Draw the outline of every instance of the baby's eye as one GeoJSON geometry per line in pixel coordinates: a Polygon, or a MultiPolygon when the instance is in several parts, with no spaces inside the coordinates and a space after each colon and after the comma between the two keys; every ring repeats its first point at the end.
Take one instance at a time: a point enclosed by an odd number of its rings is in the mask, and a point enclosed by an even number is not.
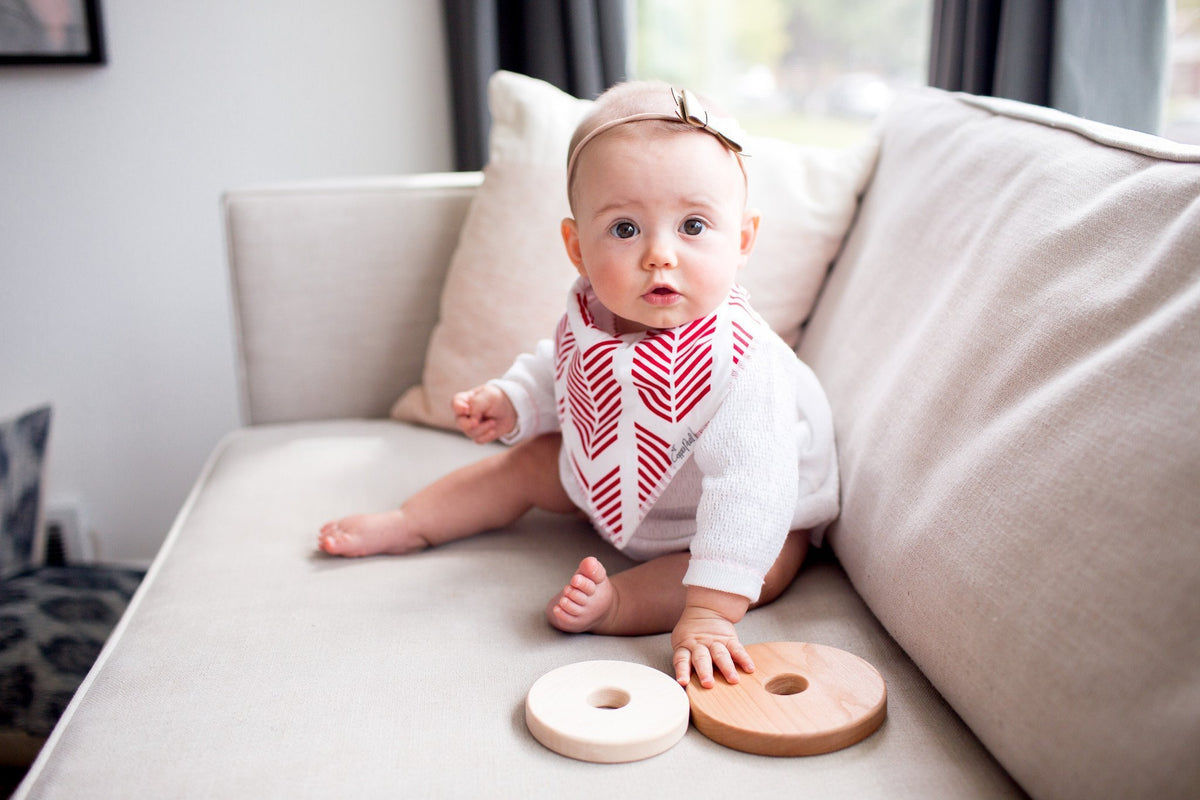
{"type": "Polygon", "coordinates": [[[690,236],[697,236],[704,232],[706,225],[703,220],[696,218],[689,218],[682,224],[680,229],[683,234],[690,236]]]}
{"type": "Polygon", "coordinates": [[[612,226],[610,232],[616,237],[620,239],[630,239],[638,233],[638,228],[634,223],[627,221],[621,221],[612,226]]]}

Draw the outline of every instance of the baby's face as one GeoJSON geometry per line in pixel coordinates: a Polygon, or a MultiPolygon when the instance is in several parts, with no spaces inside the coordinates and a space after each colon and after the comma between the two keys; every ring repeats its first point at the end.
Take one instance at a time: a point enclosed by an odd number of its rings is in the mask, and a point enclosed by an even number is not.
{"type": "Polygon", "coordinates": [[[666,133],[632,123],[599,136],[587,145],[576,165],[574,219],[564,220],[563,234],[568,253],[579,272],[590,280],[599,301],[618,318],[618,333],[675,327],[710,314],[725,300],[753,247],[759,217],[745,213],[745,179],[734,156],[711,135],[690,131],[666,133]]]}

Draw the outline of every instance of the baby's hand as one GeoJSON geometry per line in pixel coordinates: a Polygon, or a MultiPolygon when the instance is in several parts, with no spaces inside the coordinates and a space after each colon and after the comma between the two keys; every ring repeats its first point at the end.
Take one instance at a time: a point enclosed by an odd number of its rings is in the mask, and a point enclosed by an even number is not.
{"type": "Polygon", "coordinates": [[[673,662],[677,679],[682,686],[688,686],[693,668],[702,687],[711,688],[715,685],[714,665],[729,683],[736,684],[739,680],[737,668],[749,673],[755,669],[752,659],[739,641],[733,621],[744,615],[748,602],[744,597],[689,586],[689,601],[672,634],[673,662]],[[695,603],[694,598],[700,592],[707,598],[705,602],[695,603]],[[715,598],[718,602],[707,602],[715,598]]]}
{"type": "Polygon", "coordinates": [[[516,412],[507,396],[498,388],[488,383],[474,389],[456,394],[451,401],[458,428],[476,443],[486,443],[501,438],[513,430],[516,423],[516,412]]]}

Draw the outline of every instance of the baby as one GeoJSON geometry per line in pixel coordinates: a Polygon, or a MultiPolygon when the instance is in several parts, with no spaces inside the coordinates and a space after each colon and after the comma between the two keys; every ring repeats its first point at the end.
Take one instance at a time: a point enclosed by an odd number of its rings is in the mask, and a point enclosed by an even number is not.
{"type": "Polygon", "coordinates": [[[502,441],[515,446],[439,479],[393,511],[349,516],[322,527],[318,546],[335,555],[404,554],[510,524],[531,508],[586,514],[603,538],[640,564],[611,576],[597,558],[587,557],[545,611],[550,623],[563,631],[634,635],[670,632],[676,678],[685,686],[694,674],[703,687],[714,686],[714,668],[731,684],[755,668],[734,627],[750,607],[774,601],[795,577],[813,536],[838,514],[838,481],[831,415],[817,378],[751,308],[735,277],[753,250],[761,217],[747,210],[747,178],[732,128],[705,113],[694,96],[654,82],[621,83],[601,96],[573,135],[568,158],[568,193],[572,215],[560,227],[567,254],[579,274],[554,337],[519,359],[504,377],[453,397],[458,427],[475,442],[502,441]]]}

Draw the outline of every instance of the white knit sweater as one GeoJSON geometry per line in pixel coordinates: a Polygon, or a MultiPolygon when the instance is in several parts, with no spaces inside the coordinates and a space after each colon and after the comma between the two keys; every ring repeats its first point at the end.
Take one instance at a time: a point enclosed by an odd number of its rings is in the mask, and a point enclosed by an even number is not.
{"type": "MultiPolygon", "coordinates": [[[[838,475],[831,413],[824,393],[815,375],[777,335],[756,337],[724,401],[698,439],[687,463],[680,469],[622,550],[637,561],[690,549],[691,561],[683,582],[745,596],[752,602],[758,599],[764,579],[791,530],[810,529],[817,543],[825,526],[838,514],[838,475]]],[[[559,429],[554,392],[554,350],[551,340],[544,340],[532,354],[521,355],[503,378],[492,382],[506,393],[517,411],[517,429],[503,440],[510,444],[559,429]]],[[[559,457],[559,476],[569,496],[581,509],[587,506],[564,451],[559,457]]]]}

